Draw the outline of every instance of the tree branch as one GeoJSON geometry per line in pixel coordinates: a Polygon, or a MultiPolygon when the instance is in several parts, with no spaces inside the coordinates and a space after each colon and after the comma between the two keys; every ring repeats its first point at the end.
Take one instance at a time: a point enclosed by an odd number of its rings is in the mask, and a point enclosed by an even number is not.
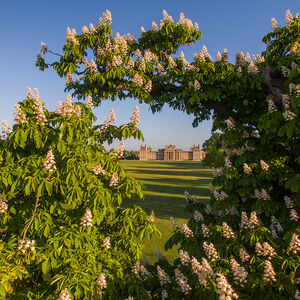
{"type": "Polygon", "coordinates": [[[271,68],[268,66],[262,70],[262,74],[265,79],[265,82],[262,82],[261,85],[263,89],[266,93],[268,96],[272,96],[272,99],[274,103],[278,106],[282,106],[282,96],[285,94],[284,81],[282,78],[276,78],[272,77],[272,73],[271,68]]]}
{"type": "Polygon", "coordinates": [[[33,213],[29,222],[27,226],[24,231],[22,239],[24,242],[26,235],[27,231],[29,228],[33,220],[37,209],[39,199],[39,195],[37,192],[37,195],[34,209],[33,213]]]}

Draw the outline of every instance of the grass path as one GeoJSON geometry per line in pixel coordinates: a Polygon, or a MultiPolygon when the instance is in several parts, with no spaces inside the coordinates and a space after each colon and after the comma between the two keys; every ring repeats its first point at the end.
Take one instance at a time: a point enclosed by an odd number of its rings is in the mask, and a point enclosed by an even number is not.
{"type": "Polygon", "coordinates": [[[157,237],[145,242],[145,248],[143,252],[153,261],[155,258],[153,252],[157,249],[166,255],[171,263],[176,258],[178,249],[174,248],[168,251],[164,251],[164,245],[167,240],[172,234],[172,229],[169,220],[170,216],[174,217],[179,224],[185,223],[190,216],[184,210],[185,203],[184,192],[187,191],[191,194],[197,195],[199,199],[201,199],[206,202],[209,198],[209,183],[212,178],[210,169],[205,167],[199,162],[188,161],[184,162],[158,161],[121,161],[122,166],[128,171],[129,175],[140,181],[145,187],[144,195],[146,200],[132,201],[125,201],[123,205],[127,207],[133,204],[140,205],[149,215],[153,209],[155,213],[155,223],[162,234],[161,238],[157,237]]]}

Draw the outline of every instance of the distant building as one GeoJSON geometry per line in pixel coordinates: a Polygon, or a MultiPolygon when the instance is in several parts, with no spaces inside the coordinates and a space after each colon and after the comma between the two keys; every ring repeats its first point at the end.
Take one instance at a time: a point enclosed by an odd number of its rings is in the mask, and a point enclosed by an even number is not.
{"type": "Polygon", "coordinates": [[[146,146],[141,145],[139,155],[139,160],[163,160],[174,161],[195,160],[200,161],[204,159],[205,155],[205,153],[200,151],[200,145],[194,146],[190,148],[190,151],[184,151],[181,149],[176,149],[176,145],[169,145],[164,147],[166,148],[162,149],[158,149],[158,151],[152,151],[152,147],[144,145],[146,146]]]}

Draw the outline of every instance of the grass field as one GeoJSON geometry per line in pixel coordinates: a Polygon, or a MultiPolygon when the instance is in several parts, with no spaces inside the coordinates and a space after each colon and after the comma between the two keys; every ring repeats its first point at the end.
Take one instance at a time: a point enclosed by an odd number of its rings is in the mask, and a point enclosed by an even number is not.
{"type": "Polygon", "coordinates": [[[209,183],[212,177],[210,169],[202,165],[202,163],[190,161],[186,162],[158,161],[120,161],[131,176],[140,181],[145,187],[144,195],[146,200],[138,201],[125,201],[123,205],[126,207],[134,203],[141,206],[149,215],[153,209],[156,217],[155,223],[162,234],[161,238],[157,237],[145,242],[145,248],[142,252],[153,261],[155,258],[153,252],[157,249],[167,256],[171,263],[177,256],[177,248],[167,251],[164,250],[164,245],[167,240],[172,234],[172,229],[169,221],[170,215],[180,224],[185,223],[190,216],[184,211],[185,202],[184,193],[186,191],[197,196],[205,202],[209,199],[209,183]]]}

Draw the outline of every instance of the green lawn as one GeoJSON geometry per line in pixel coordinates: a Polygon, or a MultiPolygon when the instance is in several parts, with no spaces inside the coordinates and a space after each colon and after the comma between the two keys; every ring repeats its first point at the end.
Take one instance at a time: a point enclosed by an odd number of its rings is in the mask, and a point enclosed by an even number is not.
{"type": "Polygon", "coordinates": [[[167,240],[172,234],[172,229],[169,220],[171,215],[179,224],[186,223],[190,216],[184,210],[185,203],[184,192],[187,191],[191,194],[197,195],[199,199],[201,199],[206,202],[209,198],[209,183],[212,177],[210,168],[205,167],[199,162],[188,161],[182,162],[159,161],[121,161],[121,163],[126,169],[131,176],[139,180],[145,187],[145,200],[139,201],[125,201],[123,205],[126,207],[134,203],[141,206],[149,215],[153,209],[156,217],[155,223],[162,234],[161,238],[157,237],[145,242],[144,254],[152,260],[155,260],[153,252],[157,249],[167,256],[171,263],[177,256],[177,248],[167,251],[164,250],[164,245],[167,240]]]}

